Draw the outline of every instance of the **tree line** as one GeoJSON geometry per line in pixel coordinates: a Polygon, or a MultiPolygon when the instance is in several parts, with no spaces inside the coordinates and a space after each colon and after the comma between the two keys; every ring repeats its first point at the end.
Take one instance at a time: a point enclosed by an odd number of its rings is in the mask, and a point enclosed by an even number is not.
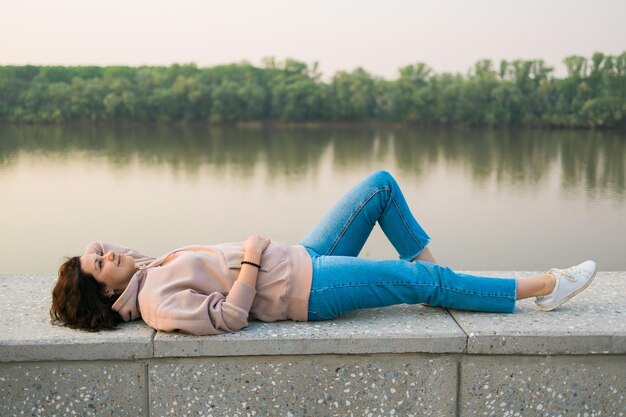
{"type": "Polygon", "coordinates": [[[291,59],[280,62],[272,58],[265,58],[260,68],[246,62],[202,68],[189,64],[165,67],[91,66],[0,66],[0,122],[11,123],[122,122],[183,122],[202,121],[219,124],[265,121],[296,122],[349,122],[376,121],[440,125],[568,127],[595,128],[626,128],[626,51],[617,57],[597,52],[590,59],[580,56],[570,56],[564,59],[568,75],[564,78],[552,77],[553,69],[540,60],[501,61],[497,67],[488,59],[478,61],[466,74],[436,73],[424,62],[400,68],[398,77],[393,81],[374,76],[361,67],[350,72],[338,70],[328,82],[324,82],[317,62],[311,65],[291,59]]]}

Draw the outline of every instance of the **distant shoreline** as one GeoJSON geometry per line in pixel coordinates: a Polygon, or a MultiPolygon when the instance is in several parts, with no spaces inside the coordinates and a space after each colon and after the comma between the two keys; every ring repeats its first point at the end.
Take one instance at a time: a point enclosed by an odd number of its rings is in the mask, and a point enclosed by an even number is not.
{"type": "Polygon", "coordinates": [[[597,52],[590,57],[570,56],[564,59],[568,72],[567,78],[552,77],[553,69],[540,60],[501,61],[498,66],[488,59],[479,60],[466,74],[436,73],[427,64],[419,62],[399,69],[399,76],[392,80],[375,76],[360,67],[351,72],[338,71],[328,83],[322,80],[317,63],[312,66],[290,59],[282,63],[271,61],[263,68],[243,63],[200,68],[193,64],[143,67],[111,66],[0,66],[0,122],[38,124],[108,123],[194,123],[231,126],[270,125],[277,127],[294,126],[309,127],[369,125],[523,127],[597,129],[611,128],[626,129],[626,52],[614,57],[597,52]]]}
{"type": "Polygon", "coordinates": [[[53,127],[66,128],[89,127],[121,128],[138,127],[165,127],[235,129],[248,129],[252,130],[259,129],[350,129],[392,129],[397,130],[412,129],[489,130],[507,130],[512,129],[562,131],[582,131],[586,130],[609,131],[623,131],[626,127],[598,126],[593,127],[577,126],[538,126],[516,125],[497,126],[473,125],[464,123],[448,124],[423,124],[407,122],[368,121],[352,122],[335,122],[325,121],[313,122],[256,121],[229,123],[216,123],[197,121],[118,121],[114,122],[108,121],[75,121],[59,123],[51,122],[36,122],[32,123],[20,122],[10,122],[0,121],[0,127],[53,127]]]}

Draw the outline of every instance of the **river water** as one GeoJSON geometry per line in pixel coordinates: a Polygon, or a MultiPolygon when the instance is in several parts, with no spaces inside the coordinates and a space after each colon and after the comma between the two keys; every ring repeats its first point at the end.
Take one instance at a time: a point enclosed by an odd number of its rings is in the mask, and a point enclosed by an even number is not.
{"type": "MultiPolygon", "coordinates": [[[[417,219],[432,237],[431,249],[439,262],[461,270],[539,270],[570,265],[586,259],[595,259],[602,270],[626,270],[626,135],[621,132],[518,130],[425,129],[377,127],[291,128],[223,128],[164,126],[88,127],[0,127],[0,274],[55,273],[64,256],[79,254],[90,240],[103,240],[126,245],[155,256],[180,246],[244,240],[249,234],[259,233],[279,242],[296,243],[343,193],[367,174],[384,168],[396,176],[417,219]]],[[[360,256],[378,259],[398,257],[377,227],[360,256]]]]}

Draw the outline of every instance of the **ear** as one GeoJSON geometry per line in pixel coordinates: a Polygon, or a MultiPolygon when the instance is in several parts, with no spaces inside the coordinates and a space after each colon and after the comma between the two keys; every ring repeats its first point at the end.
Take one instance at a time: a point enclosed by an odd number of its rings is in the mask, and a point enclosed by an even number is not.
{"type": "Polygon", "coordinates": [[[109,298],[113,297],[115,293],[114,289],[109,287],[105,287],[103,290],[104,295],[109,298]]]}

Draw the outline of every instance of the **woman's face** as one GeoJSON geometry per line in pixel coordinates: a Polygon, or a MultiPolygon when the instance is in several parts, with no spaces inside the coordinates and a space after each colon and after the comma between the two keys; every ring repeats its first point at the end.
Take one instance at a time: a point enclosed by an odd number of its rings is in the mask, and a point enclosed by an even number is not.
{"type": "Polygon", "coordinates": [[[134,259],[130,256],[122,255],[110,251],[103,255],[94,253],[80,256],[81,269],[85,272],[91,274],[97,281],[105,286],[104,290],[110,294],[111,290],[116,294],[121,294],[126,288],[130,280],[136,271],[134,259]]]}

